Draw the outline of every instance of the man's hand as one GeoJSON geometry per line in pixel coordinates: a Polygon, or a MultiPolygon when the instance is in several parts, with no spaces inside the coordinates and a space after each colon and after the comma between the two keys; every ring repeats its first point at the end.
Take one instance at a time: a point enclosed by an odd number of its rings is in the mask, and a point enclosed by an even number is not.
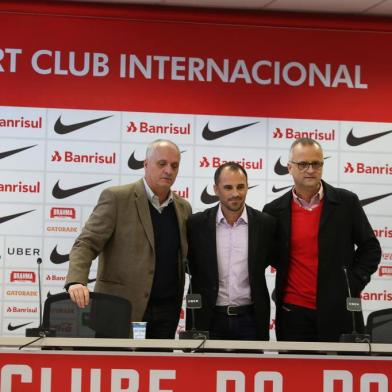
{"type": "Polygon", "coordinates": [[[78,283],[78,284],[69,285],[68,292],[70,295],[71,300],[76,303],[79,308],[85,308],[89,303],[89,291],[87,287],[83,285],[78,283]]]}

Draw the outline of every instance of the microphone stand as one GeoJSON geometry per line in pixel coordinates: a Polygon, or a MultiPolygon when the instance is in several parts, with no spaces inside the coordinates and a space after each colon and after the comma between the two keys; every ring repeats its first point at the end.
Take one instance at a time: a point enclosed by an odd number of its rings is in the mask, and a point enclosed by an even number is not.
{"type": "Polygon", "coordinates": [[[352,318],[352,323],[353,331],[350,333],[344,333],[340,335],[340,342],[347,343],[361,343],[365,342],[365,343],[370,341],[370,335],[362,333],[357,332],[357,328],[356,323],[355,316],[354,312],[359,312],[362,310],[361,303],[359,298],[353,298],[352,296],[346,267],[343,267],[349,297],[346,300],[346,305],[347,311],[351,312],[352,318]]]}

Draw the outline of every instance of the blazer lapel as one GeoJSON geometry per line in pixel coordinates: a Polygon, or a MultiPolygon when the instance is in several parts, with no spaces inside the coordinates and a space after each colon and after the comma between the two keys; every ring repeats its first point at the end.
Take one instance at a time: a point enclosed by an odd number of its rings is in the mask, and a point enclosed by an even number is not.
{"type": "Polygon", "coordinates": [[[154,236],[151,218],[148,201],[145,189],[144,188],[143,180],[141,178],[136,186],[135,191],[135,200],[138,213],[141,223],[145,231],[148,240],[153,249],[155,248],[154,240],[154,236]]]}
{"type": "Polygon", "coordinates": [[[323,181],[324,197],[323,209],[321,215],[319,232],[322,230],[329,218],[333,213],[338,203],[339,203],[339,199],[334,189],[327,184],[323,181]]]}
{"type": "MultiPolygon", "coordinates": [[[[207,252],[206,256],[206,260],[214,260],[211,266],[211,270],[215,277],[216,277],[217,285],[219,280],[218,273],[217,249],[216,240],[216,219],[219,203],[217,206],[212,208],[207,216],[207,223],[205,229],[207,233],[207,242],[205,245],[206,252],[207,252]]],[[[204,246],[202,243],[201,246],[204,246]]]]}

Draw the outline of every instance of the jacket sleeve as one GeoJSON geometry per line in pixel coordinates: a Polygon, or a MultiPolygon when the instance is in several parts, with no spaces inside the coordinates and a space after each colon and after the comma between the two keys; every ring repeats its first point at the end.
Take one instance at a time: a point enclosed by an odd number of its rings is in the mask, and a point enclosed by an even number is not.
{"type": "Polygon", "coordinates": [[[70,261],[68,273],[66,279],[66,285],[72,282],[76,282],[86,284],[92,261],[97,257],[114,231],[116,218],[117,209],[114,194],[109,189],[105,189],[100,196],[98,202],[86,223],[81,233],[76,240],[70,252],[70,261]]]}

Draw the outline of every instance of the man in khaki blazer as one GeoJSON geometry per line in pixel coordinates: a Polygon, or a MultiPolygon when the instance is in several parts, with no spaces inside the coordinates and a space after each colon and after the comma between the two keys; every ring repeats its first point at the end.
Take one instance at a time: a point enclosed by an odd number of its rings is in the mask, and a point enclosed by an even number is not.
{"type": "Polygon", "coordinates": [[[89,292],[86,286],[91,263],[99,254],[98,270],[95,291],[124,297],[132,303],[132,321],[147,321],[147,338],[173,338],[178,324],[183,294],[185,272],[183,260],[187,253],[186,230],[186,221],[191,212],[191,207],[188,202],[169,190],[177,177],[180,160],[180,152],[176,144],[166,140],[157,140],[148,146],[144,163],[145,177],[134,183],[105,189],[100,196],[97,204],[70,252],[70,263],[65,286],[74,302],[80,307],[87,306],[89,299],[89,292]]]}

